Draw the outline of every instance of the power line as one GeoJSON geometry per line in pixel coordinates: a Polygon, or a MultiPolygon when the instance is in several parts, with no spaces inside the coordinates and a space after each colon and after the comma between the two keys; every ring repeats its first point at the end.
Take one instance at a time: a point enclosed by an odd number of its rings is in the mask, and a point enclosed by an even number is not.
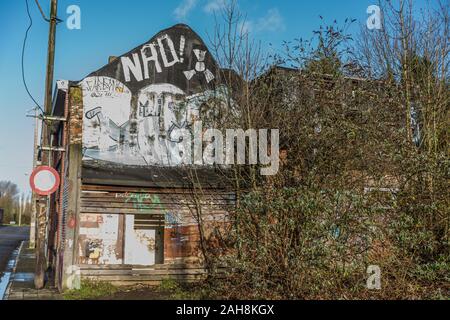
{"type": "MultiPolygon", "coordinates": [[[[26,31],[23,43],[22,52],[21,67],[22,65],[22,78],[24,86],[28,95],[31,99],[36,105],[39,109],[43,118],[45,115],[45,113],[43,109],[39,104],[34,98],[30,92],[30,91],[27,85],[25,75],[24,59],[25,55],[26,43],[28,38],[28,34],[33,25],[33,21],[30,13],[28,0],[25,0],[27,12],[29,19],[29,25],[26,31]]],[[[44,121],[45,123],[45,118],[44,121]]]]}
{"type": "Polygon", "coordinates": [[[50,22],[50,21],[51,20],[46,17],[44,12],[43,11],[41,6],[40,5],[38,0],[35,0],[36,3],[39,9],[42,16],[45,21],[50,22]]]}
{"type": "MultiPolygon", "coordinates": [[[[46,17],[44,12],[38,0],[35,0],[36,4],[37,5],[40,12],[44,20],[48,22],[52,22],[50,21],[52,20],[46,17]]],[[[64,21],[56,17],[53,17],[55,18],[51,18],[53,19],[58,23],[62,22],[64,21]]]]}

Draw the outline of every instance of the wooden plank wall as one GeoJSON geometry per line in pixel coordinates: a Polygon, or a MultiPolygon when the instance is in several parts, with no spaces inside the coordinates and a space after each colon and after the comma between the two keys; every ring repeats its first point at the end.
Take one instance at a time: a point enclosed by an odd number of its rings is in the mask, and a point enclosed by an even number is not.
{"type": "Polygon", "coordinates": [[[164,228],[164,264],[178,264],[182,263],[190,265],[198,264],[201,260],[201,253],[199,248],[198,217],[197,202],[201,207],[201,217],[207,229],[212,229],[218,226],[227,224],[229,212],[235,208],[235,195],[229,191],[217,189],[203,189],[201,195],[198,191],[195,198],[193,191],[188,189],[150,188],[127,187],[92,185],[83,185],[81,197],[81,215],[100,214],[135,215],[135,229],[164,228]]]}
{"type": "Polygon", "coordinates": [[[207,270],[200,266],[190,265],[191,266],[181,265],[158,265],[145,268],[141,266],[122,265],[118,266],[101,266],[83,265],[80,267],[81,271],[81,278],[84,279],[108,282],[117,285],[129,286],[138,284],[155,285],[159,285],[163,280],[168,279],[174,280],[178,282],[190,283],[204,280],[207,276],[207,270]]]}

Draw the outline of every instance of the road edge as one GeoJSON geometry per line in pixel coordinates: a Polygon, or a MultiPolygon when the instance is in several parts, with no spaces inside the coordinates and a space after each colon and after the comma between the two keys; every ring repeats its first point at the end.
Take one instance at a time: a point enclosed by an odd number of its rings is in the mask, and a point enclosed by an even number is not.
{"type": "Polygon", "coordinates": [[[23,240],[25,241],[21,241],[17,255],[15,259],[13,268],[11,272],[11,276],[8,283],[3,300],[9,300],[9,298],[11,287],[12,281],[14,278],[17,268],[18,261],[20,257],[24,244],[27,241],[23,240]]]}

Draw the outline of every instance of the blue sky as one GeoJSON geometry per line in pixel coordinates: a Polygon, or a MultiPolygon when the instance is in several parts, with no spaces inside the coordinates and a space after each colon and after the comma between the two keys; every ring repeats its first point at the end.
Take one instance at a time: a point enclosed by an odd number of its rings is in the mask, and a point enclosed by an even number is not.
{"type": "MultiPolygon", "coordinates": [[[[78,5],[81,9],[81,30],[69,30],[64,23],[59,24],[57,32],[57,46],[55,66],[55,79],[78,80],[104,65],[110,55],[120,55],[145,42],[160,30],[180,22],[187,23],[207,41],[208,29],[211,33],[214,23],[213,10],[220,4],[220,0],[94,0],[59,0],[58,18],[65,20],[70,16],[65,12],[70,5],[78,5]]],[[[26,111],[35,106],[26,94],[21,78],[21,53],[24,34],[28,24],[28,18],[26,13],[25,0],[0,1],[0,33],[2,37],[0,48],[0,69],[2,76],[0,80],[0,180],[10,180],[16,182],[22,191],[29,193],[28,178],[32,165],[33,119],[25,117],[26,111]]],[[[282,40],[290,40],[301,37],[309,39],[313,30],[320,25],[319,15],[323,16],[326,22],[331,22],[335,19],[342,22],[347,18],[355,18],[359,24],[365,24],[367,17],[366,10],[369,5],[376,4],[377,0],[286,0],[282,1],[266,0],[238,0],[239,6],[242,12],[247,13],[247,21],[253,36],[267,46],[270,42],[276,48],[281,46],[282,40]]],[[[29,35],[25,60],[27,82],[35,98],[42,104],[43,99],[48,29],[48,25],[41,17],[34,0],[28,0],[34,23],[29,35]]],[[[48,14],[49,0],[40,0],[43,9],[48,14]]],[[[416,0],[417,4],[423,4],[426,0],[416,0]]],[[[355,24],[354,31],[359,28],[355,24]]]]}

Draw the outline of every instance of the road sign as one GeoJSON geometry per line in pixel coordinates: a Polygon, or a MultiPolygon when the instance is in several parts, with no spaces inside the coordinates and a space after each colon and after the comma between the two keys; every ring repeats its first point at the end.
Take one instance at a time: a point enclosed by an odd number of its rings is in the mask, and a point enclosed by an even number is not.
{"type": "Polygon", "coordinates": [[[57,191],[60,184],[60,177],[57,171],[51,167],[45,166],[40,166],[35,169],[32,174],[30,178],[30,184],[33,191],[37,194],[43,196],[47,196],[52,194],[57,191]]]}

